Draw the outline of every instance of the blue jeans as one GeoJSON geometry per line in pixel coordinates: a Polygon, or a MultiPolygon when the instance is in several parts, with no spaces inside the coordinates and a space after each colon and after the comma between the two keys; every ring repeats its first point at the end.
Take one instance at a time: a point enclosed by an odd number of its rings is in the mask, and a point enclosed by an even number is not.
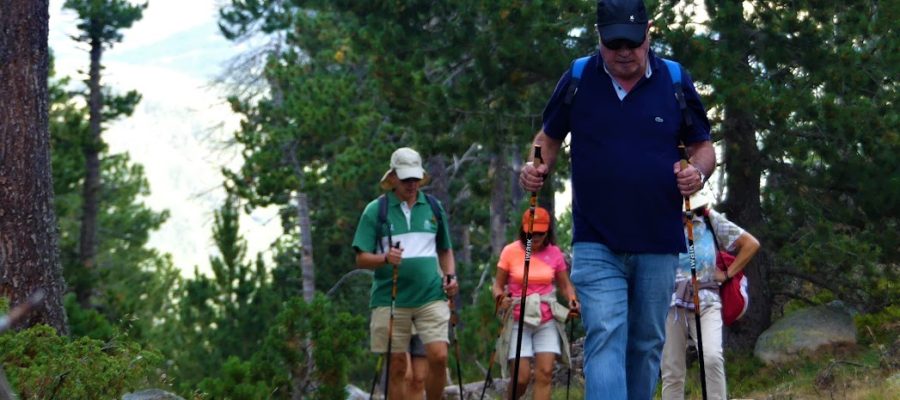
{"type": "Polygon", "coordinates": [[[674,287],[675,270],[678,262],[677,254],[644,254],[616,253],[600,243],[579,242],[573,245],[574,254],[571,278],[582,306],[582,318],[587,334],[584,350],[585,399],[652,399],[659,376],[661,355],[665,339],[665,322],[674,287]]]}

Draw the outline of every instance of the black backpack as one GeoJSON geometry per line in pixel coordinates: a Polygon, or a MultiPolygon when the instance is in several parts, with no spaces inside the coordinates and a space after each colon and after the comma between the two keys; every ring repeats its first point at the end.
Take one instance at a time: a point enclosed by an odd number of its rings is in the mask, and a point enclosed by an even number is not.
{"type": "MultiPolygon", "coordinates": [[[[382,231],[385,231],[391,244],[393,243],[391,235],[391,231],[387,221],[388,201],[386,195],[383,194],[377,199],[378,203],[379,211],[376,224],[376,246],[384,253],[382,241],[383,236],[382,231]]],[[[440,206],[436,198],[426,193],[425,197],[432,210],[434,216],[437,222],[439,231],[443,221],[443,220],[440,206]]]]}

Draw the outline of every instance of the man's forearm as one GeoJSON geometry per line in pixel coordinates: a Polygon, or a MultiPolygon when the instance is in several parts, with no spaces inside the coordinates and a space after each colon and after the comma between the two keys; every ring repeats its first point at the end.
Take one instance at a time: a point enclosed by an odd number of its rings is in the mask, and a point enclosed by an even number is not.
{"type": "MultiPolygon", "coordinates": [[[[535,137],[533,144],[541,146],[541,154],[542,162],[547,165],[551,171],[562,144],[562,141],[549,137],[542,129],[535,137]]],[[[532,162],[533,153],[529,153],[529,158],[532,162]]]]}
{"type": "Polygon", "coordinates": [[[373,253],[363,252],[358,252],[356,258],[357,268],[364,269],[368,269],[372,270],[377,269],[387,264],[387,255],[382,253],[377,254],[373,253]]]}
{"type": "Polygon", "coordinates": [[[455,266],[455,258],[453,254],[453,251],[448,249],[449,250],[438,250],[438,259],[441,269],[445,275],[456,275],[455,266]]]}
{"type": "Polygon", "coordinates": [[[710,141],[705,141],[703,142],[695,143],[688,146],[688,152],[690,160],[690,163],[700,170],[708,180],[714,171],[716,164],[716,158],[715,151],[710,141]]]}

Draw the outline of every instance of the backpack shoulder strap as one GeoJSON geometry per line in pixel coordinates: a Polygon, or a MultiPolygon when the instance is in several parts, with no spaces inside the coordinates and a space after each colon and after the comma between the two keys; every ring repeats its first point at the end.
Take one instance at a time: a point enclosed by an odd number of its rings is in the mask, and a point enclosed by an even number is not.
{"type": "Polygon", "coordinates": [[[438,201],[435,197],[425,193],[425,197],[430,206],[439,228],[443,222],[443,216],[442,218],[441,208],[438,201]]]}
{"type": "Polygon", "coordinates": [[[673,85],[674,93],[679,105],[679,107],[683,115],[684,125],[688,127],[692,126],[692,120],[687,108],[682,84],[682,70],[681,66],[678,62],[664,58],[660,59],[665,63],[671,78],[673,85]]]}
{"type": "Polygon", "coordinates": [[[584,56],[573,61],[571,69],[571,77],[564,102],[565,105],[570,105],[576,93],[585,67],[591,56],[584,56]]]}
{"type": "Polygon", "coordinates": [[[382,251],[380,252],[385,252],[382,242],[382,234],[383,230],[386,231],[389,239],[389,243],[392,243],[391,236],[390,227],[388,224],[387,216],[388,208],[388,199],[385,193],[377,198],[378,204],[378,213],[376,225],[376,233],[375,237],[376,243],[376,247],[382,251]]]}
{"type": "Polygon", "coordinates": [[[713,241],[715,248],[716,252],[716,256],[719,257],[718,252],[722,250],[719,246],[715,231],[711,222],[710,215],[710,210],[708,206],[704,208],[703,217],[704,221],[712,235],[713,241]]]}
{"type": "Polygon", "coordinates": [[[681,83],[681,67],[679,63],[675,61],[665,58],[661,58],[664,62],[670,74],[673,85],[676,85],[680,87],[681,83]]]}

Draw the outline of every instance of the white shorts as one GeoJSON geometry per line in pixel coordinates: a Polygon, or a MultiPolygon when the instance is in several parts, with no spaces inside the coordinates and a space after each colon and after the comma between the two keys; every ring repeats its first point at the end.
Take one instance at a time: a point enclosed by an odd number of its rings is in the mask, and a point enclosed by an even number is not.
{"type": "MultiPolygon", "coordinates": [[[[550,320],[535,328],[525,324],[520,357],[533,358],[535,353],[553,353],[559,355],[561,352],[561,348],[559,334],[554,320],[550,320]]],[[[510,361],[515,359],[518,331],[518,321],[513,321],[512,335],[510,337],[510,348],[508,358],[510,361]]]]}

